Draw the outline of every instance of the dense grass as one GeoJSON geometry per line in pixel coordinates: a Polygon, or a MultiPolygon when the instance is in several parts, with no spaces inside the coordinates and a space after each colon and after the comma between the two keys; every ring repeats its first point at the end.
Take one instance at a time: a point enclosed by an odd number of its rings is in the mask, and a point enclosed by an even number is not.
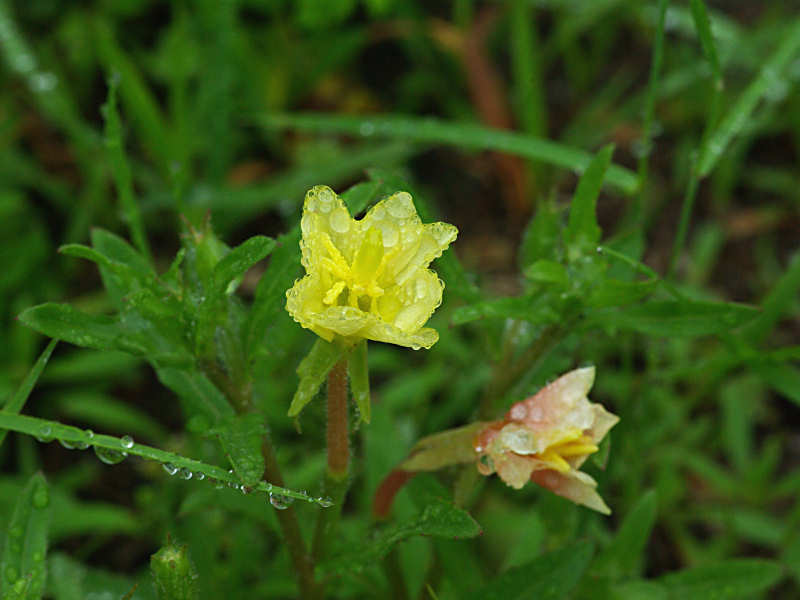
{"type": "MultiPolygon", "coordinates": [[[[792,598],[800,594],[800,411],[800,145],[800,14],[787,3],[630,2],[565,0],[430,3],[389,0],[175,2],[38,0],[0,3],[0,246],[4,259],[0,282],[0,465],[0,589],[4,598],[280,598],[322,596],[333,598],[792,598]],[[299,384],[295,371],[316,340],[284,311],[285,291],[301,273],[298,224],[304,193],[318,183],[336,188],[356,215],[395,190],[410,190],[422,220],[454,223],[460,238],[433,266],[446,284],[443,304],[431,320],[441,339],[427,352],[370,342],[368,360],[371,415],[365,423],[366,378],[351,358],[352,465],[348,485],[325,484],[325,394],[305,380],[310,401],[297,420],[286,415],[299,384]],[[599,454],[586,465],[614,514],[606,518],[530,484],[518,491],[457,466],[415,477],[396,495],[388,522],[371,514],[375,491],[421,437],[478,420],[491,420],[565,371],[590,363],[598,369],[592,396],[622,418],[599,454]],[[331,531],[315,548],[316,572],[296,554],[311,546],[317,519],[331,531]]],[[[337,361],[317,348],[303,374],[337,361]]]]}

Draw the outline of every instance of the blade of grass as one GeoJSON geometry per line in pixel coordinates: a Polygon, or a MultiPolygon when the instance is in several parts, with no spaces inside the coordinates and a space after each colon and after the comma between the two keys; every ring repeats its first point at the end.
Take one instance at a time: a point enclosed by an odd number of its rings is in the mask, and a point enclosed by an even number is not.
{"type": "Polygon", "coordinates": [[[123,145],[121,121],[117,107],[117,90],[119,86],[119,76],[115,74],[108,78],[108,94],[106,103],[102,107],[102,112],[105,122],[105,143],[119,200],[134,243],[138,250],[147,258],[148,262],[152,265],[152,258],[139,207],[134,196],[131,173],[123,145]]]}
{"type": "Polygon", "coordinates": [[[544,98],[540,59],[537,49],[538,44],[531,4],[525,0],[514,0],[510,11],[511,45],[517,113],[525,132],[535,136],[546,136],[547,115],[544,98]]]}
{"type": "Polygon", "coordinates": [[[725,116],[702,152],[697,167],[699,177],[704,177],[710,172],[731,142],[745,126],[761,100],[769,93],[771,88],[780,83],[784,72],[800,50],[800,22],[796,22],[786,33],[776,49],[763,65],[755,79],[751,82],[725,116]]]}
{"type": "MultiPolygon", "coordinates": [[[[170,452],[138,443],[134,443],[129,439],[100,434],[90,433],[79,428],[53,421],[22,415],[6,414],[0,410],[0,428],[38,437],[56,439],[66,442],[74,447],[91,446],[118,453],[138,456],[142,458],[157,461],[172,470],[185,469],[195,474],[201,473],[206,477],[222,482],[239,486],[241,483],[238,476],[223,468],[205,463],[170,452]]],[[[316,504],[321,501],[304,493],[277,486],[265,481],[261,481],[248,491],[275,494],[316,504]]]]}
{"type": "MultiPolygon", "coordinates": [[[[474,150],[494,150],[513,154],[569,169],[576,172],[583,172],[591,162],[593,157],[591,153],[546,139],[514,132],[493,129],[469,123],[449,122],[433,118],[421,118],[398,116],[351,117],[316,113],[304,113],[282,114],[275,113],[259,116],[256,121],[267,130],[288,129],[321,133],[337,133],[368,137],[387,137],[426,143],[451,145],[474,150]]],[[[616,187],[626,194],[635,194],[638,185],[636,175],[629,170],[612,164],[606,174],[605,182],[616,187]]]]}
{"type": "Polygon", "coordinates": [[[638,223],[642,210],[643,192],[648,175],[648,161],[651,153],[652,135],[652,128],[655,106],[655,101],[657,96],[663,56],[664,42],[664,28],[666,12],[669,0],[660,0],[658,8],[658,18],[653,49],[653,53],[645,102],[644,119],[642,131],[642,150],[639,157],[637,170],[638,180],[638,192],[633,210],[634,218],[638,223]]]}
{"type": "MultiPolygon", "coordinates": [[[[2,409],[2,413],[17,414],[21,411],[23,407],[45,367],[58,341],[52,338],[20,386],[14,394],[5,404],[2,409]]],[[[0,446],[4,440],[8,431],[5,430],[0,430],[0,446]]]]}

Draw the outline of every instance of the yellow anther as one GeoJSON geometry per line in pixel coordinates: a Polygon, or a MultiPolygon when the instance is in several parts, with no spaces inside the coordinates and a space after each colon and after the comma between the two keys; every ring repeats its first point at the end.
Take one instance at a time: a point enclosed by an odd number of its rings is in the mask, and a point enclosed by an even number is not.
{"type": "Polygon", "coordinates": [[[548,463],[548,466],[554,470],[561,472],[567,472],[571,468],[568,462],[557,452],[554,449],[550,448],[543,453],[538,457],[544,462],[548,463]]]}

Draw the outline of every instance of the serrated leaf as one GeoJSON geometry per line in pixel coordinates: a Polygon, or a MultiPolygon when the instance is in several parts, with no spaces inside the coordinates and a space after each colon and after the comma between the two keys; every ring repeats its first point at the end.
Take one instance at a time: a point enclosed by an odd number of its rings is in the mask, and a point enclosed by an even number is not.
{"type": "Polygon", "coordinates": [[[265,432],[265,425],[262,415],[254,413],[230,417],[210,432],[217,435],[223,448],[235,471],[245,486],[252,487],[260,481],[264,472],[265,464],[261,449],[262,440],[265,432]]]}
{"type": "Polygon", "coordinates": [[[565,241],[570,250],[571,257],[577,250],[578,254],[588,247],[596,245],[600,240],[602,233],[597,221],[596,212],[596,204],[606,173],[610,164],[614,146],[610,144],[602,148],[593,159],[580,179],[572,201],[568,225],[565,231],[565,241]]]}
{"type": "Polygon", "coordinates": [[[245,272],[258,262],[268,256],[275,246],[275,240],[265,236],[254,236],[234,248],[215,265],[213,275],[215,291],[218,294],[230,293],[234,290],[229,288],[230,284],[243,276],[245,272]]]}
{"type": "Polygon", "coordinates": [[[353,349],[348,357],[348,371],[351,391],[355,402],[358,408],[361,422],[369,423],[371,416],[371,408],[370,389],[367,356],[367,344],[366,340],[361,340],[353,349]]]}
{"type": "Polygon", "coordinates": [[[298,387],[293,397],[288,413],[289,417],[296,417],[302,410],[315,396],[325,380],[328,373],[345,354],[347,348],[335,343],[330,343],[322,339],[318,338],[307,355],[301,362],[297,369],[299,380],[298,387]]]}
{"type": "MultiPolygon", "coordinates": [[[[14,394],[2,407],[2,411],[6,413],[18,414],[22,409],[43,371],[58,341],[53,338],[48,344],[14,394]]],[[[0,430],[0,445],[4,440],[8,430],[0,430]]]]}
{"type": "Polygon", "coordinates": [[[612,577],[617,579],[624,576],[634,575],[637,566],[643,555],[651,532],[655,522],[657,506],[657,498],[654,491],[650,490],[643,495],[624,519],[617,533],[611,543],[597,558],[593,566],[593,572],[612,577]]]}
{"type": "Polygon", "coordinates": [[[8,524],[7,536],[0,569],[5,585],[22,585],[27,593],[21,598],[41,598],[46,577],[46,567],[47,539],[51,508],[50,501],[50,494],[46,480],[40,472],[31,477],[19,496],[13,513],[8,524]],[[24,584],[18,583],[20,579],[24,580],[24,584]]]}
{"type": "Polygon", "coordinates": [[[575,587],[589,564],[593,551],[592,545],[587,542],[580,542],[571,546],[543,555],[523,566],[512,568],[470,595],[470,600],[521,600],[534,598],[538,600],[557,600],[565,597],[575,587]]]}
{"type": "Polygon", "coordinates": [[[724,600],[730,598],[738,598],[765,591],[782,578],[782,566],[774,561],[755,559],[732,559],[716,564],[687,569],[660,577],[656,581],[666,587],[671,598],[702,598],[706,600],[724,600]]]}
{"type": "Polygon", "coordinates": [[[628,307],[622,311],[611,309],[594,309],[587,312],[588,318],[597,325],[635,331],[649,335],[674,336],[695,336],[710,335],[728,332],[750,321],[760,313],[756,308],[742,304],[695,301],[652,301],[628,307]]]}

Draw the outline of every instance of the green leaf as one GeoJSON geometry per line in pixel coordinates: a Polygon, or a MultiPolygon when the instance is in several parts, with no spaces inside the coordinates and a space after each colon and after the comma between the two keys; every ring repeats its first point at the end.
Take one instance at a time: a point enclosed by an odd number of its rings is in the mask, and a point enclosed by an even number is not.
{"type": "Polygon", "coordinates": [[[0,567],[0,572],[6,585],[24,585],[26,592],[21,598],[41,598],[46,578],[46,567],[47,539],[51,508],[50,503],[50,494],[46,480],[41,473],[36,473],[30,479],[18,498],[16,506],[8,524],[7,537],[0,567]],[[17,583],[20,579],[25,580],[24,584],[17,583]]]}
{"type": "Polygon", "coordinates": [[[361,340],[353,349],[348,357],[348,371],[351,391],[356,404],[358,408],[361,422],[369,423],[371,416],[371,407],[369,377],[367,358],[367,344],[366,340],[361,340]]]}
{"type": "Polygon", "coordinates": [[[687,598],[702,598],[706,600],[724,600],[730,598],[738,598],[765,591],[781,579],[783,575],[781,565],[774,561],[755,559],[732,559],[716,564],[687,569],[660,577],[656,580],[665,586],[670,594],[670,598],[678,599],[687,598]]]}
{"type": "Polygon", "coordinates": [[[566,597],[578,582],[589,564],[593,551],[592,545],[587,542],[580,542],[570,546],[541,556],[525,565],[513,568],[496,578],[470,596],[469,600],[522,600],[526,599],[547,600],[556,600],[566,597]]]}
{"type": "Polygon", "coordinates": [[[752,320],[758,313],[757,309],[746,305],[731,303],[720,303],[696,301],[652,301],[628,307],[622,311],[611,309],[593,309],[587,312],[589,320],[599,326],[610,327],[659,336],[699,336],[726,333],[752,320]]]}
{"type": "Polygon", "coordinates": [[[221,444],[235,471],[245,486],[252,487],[260,481],[264,472],[265,464],[261,449],[262,440],[266,431],[263,416],[256,413],[250,413],[230,417],[209,432],[218,435],[221,444]]]}
{"type": "Polygon", "coordinates": [[[560,243],[561,222],[560,215],[551,201],[542,200],[539,204],[535,215],[528,224],[525,230],[519,252],[519,260],[520,268],[524,271],[526,267],[541,259],[550,260],[557,260],[560,243]]]}
{"type": "Polygon", "coordinates": [[[634,580],[619,584],[613,587],[611,593],[611,600],[669,600],[669,595],[664,586],[649,580],[634,580]]]}
{"type": "Polygon", "coordinates": [[[719,159],[727,150],[731,142],[744,128],[751,119],[752,115],[759,103],[775,86],[780,84],[786,77],[785,71],[789,68],[800,49],[800,22],[792,24],[771,56],[764,61],[758,74],[748,86],[723,118],[709,139],[699,159],[697,167],[698,176],[703,177],[710,173],[719,159]]]}
{"type": "Polygon", "coordinates": [[[614,151],[614,146],[610,144],[601,149],[588,166],[580,179],[572,201],[568,225],[565,232],[565,241],[569,248],[578,247],[582,251],[589,247],[594,247],[600,240],[602,233],[597,223],[596,210],[596,203],[614,151]]]}
{"type": "Polygon", "coordinates": [[[189,557],[187,546],[169,543],[150,557],[150,568],[157,595],[160,600],[195,600],[199,598],[199,593],[197,581],[198,577],[197,569],[189,557]]]}
{"type": "Polygon", "coordinates": [[[752,367],[765,383],[777,392],[799,405],[800,405],[800,369],[792,365],[784,363],[762,363],[753,365],[752,367]]]}
{"type": "MultiPolygon", "coordinates": [[[[134,243],[141,253],[150,260],[151,254],[145,231],[140,209],[134,195],[131,171],[124,148],[124,142],[122,136],[122,127],[117,105],[117,91],[120,81],[120,74],[116,71],[108,80],[109,89],[106,103],[101,107],[101,112],[105,121],[105,145],[120,204],[134,243]]],[[[115,43],[109,39],[107,44],[100,44],[100,48],[112,47],[115,43]]],[[[158,149],[162,148],[164,136],[163,129],[159,140],[158,149]]],[[[107,29],[102,27],[98,29],[106,33],[107,29]]],[[[132,71],[125,75],[133,76],[132,71]]]]}
{"type": "Polygon", "coordinates": [[[289,417],[296,417],[302,410],[315,396],[325,380],[328,373],[344,355],[347,349],[339,344],[327,342],[319,337],[307,355],[301,362],[297,369],[299,380],[298,387],[293,397],[288,413],[289,417]]]}
{"type": "Polygon", "coordinates": [[[593,566],[593,571],[617,579],[628,576],[635,575],[645,550],[655,522],[657,507],[657,499],[655,491],[651,490],[644,494],[625,517],[617,533],[609,546],[598,555],[593,566]]]}
{"type": "Polygon", "coordinates": [[[250,312],[249,323],[247,330],[247,342],[248,354],[252,355],[258,345],[266,344],[265,333],[280,312],[284,310],[286,299],[286,290],[290,288],[295,280],[300,274],[300,252],[299,247],[300,233],[299,225],[290,232],[279,237],[277,245],[270,258],[269,265],[260,280],[256,289],[254,302],[250,312]]]}
{"type": "Polygon", "coordinates": [[[265,236],[254,236],[234,248],[219,261],[214,268],[213,277],[216,294],[232,293],[233,289],[229,287],[231,283],[238,280],[255,264],[269,255],[275,246],[275,240],[265,236]]]}
{"type": "Polygon", "coordinates": [[[654,279],[643,281],[625,281],[614,279],[603,279],[591,292],[586,301],[586,306],[599,308],[601,307],[622,306],[640,301],[655,291],[659,285],[659,281],[654,279]]]}
{"type": "MultiPolygon", "coordinates": [[[[493,129],[469,123],[448,122],[429,117],[419,118],[400,116],[372,116],[368,117],[334,116],[318,113],[299,113],[295,114],[267,114],[257,121],[267,129],[287,129],[323,133],[342,133],[352,135],[396,138],[426,143],[445,144],[467,149],[482,150],[494,150],[537,160],[544,163],[579,171],[587,168],[592,161],[591,155],[584,151],[545,139],[504,130],[493,129]]],[[[627,169],[612,164],[606,175],[606,181],[630,195],[636,191],[637,177],[627,169]]]]}
{"type": "Polygon", "coordinates": [[[764,341],[766,337],[774,328],[780,319],[792,308],[800,291],[800,252],[793,254],[787,269],[775,284],[761,304],[762,310],[761,314],[757,317],[742,330],[741,335],[754,344],[764,341]]]}
{"type": "Polygon", "coordinates": [[[716,82],[721,86],[722,78],[722,73],[711,28],[708,12],[703,0],[690,0],[690,7],[696,30],[700,41],[704,56],[711,66],[713,75],[716,82]]]}
{"type": "Polygon", "coordinates": [[[218,423],[221,419],[232,416],[234,412],[224,395],[199,371],[182,369],[171,367],[166,367],[155,370],[160,382],[177,394],[184,402],[188,412],[187,417],[199,415],[206,419],[208,426],[218,423]]]}
{"type": "Polygon", "coordinates": [[[92,315],[81,312],[66,304],[45,303],[25,310],[19,316],[20,321],[35,330],[47,336],[66,341],[79,346],[101,350],[120,349],[120,340],[123,335],[123,331],[116,319],[103,315],[92,315]]]}
{"type": "MultiPolygon", "coordinates": [[[[48,344],[14,394],[2,407],[2,412],[13,414],[17,414],[21,411],[43,371],[58,341],[53,338],[48,344]]],[[[0,430],[0,446],[4,440],[8,431],[5,430],[0,430]]]]}
{"type": "Polygon", "coordinates": [[[557,284],[564,287],[568,284],[569,280],[566,268],[561,264],[551,260],[539,259],[527,268],[524,273],[527,278],[533,281],[541,283],[550,283],[557,284]]]}
{"type": "Polygon", "coordinates": [[[452,315],[452,324],[459,325],[483,318],[512,318],[524,320],[534,323],[547,323],[556,321],[559,316],[551,305],[550,298],[544,295],[540,295],[535,298],[529,296],[509,297],[485,301],[457,308],[452,315]]]}
{"type": "Polygon", "coordinates": [[[154,272],[146,259],[123,238],[111,232],[101,228],[93,228],[91,232],[91,240],[93,248],[111,260],[125,265],[142,278],[152,276],[154,272]]]}
{"type": "Polygon", "coordinates": [[[400,524],[384,529],[377,538],[361,547],[343,553],[333,559],[319,565],[319,569],[327,573],[358,572],[369,566],[376,564],[384,557],[395,544],[412,536],[423,535],[444,538],[454,538],[463,539],[475,537],[481,533],[481,529],[477,522],[465,511],[456,507],[448,501],[437,498],[423,510],[420,516],[408,523],[400,524]]]}

